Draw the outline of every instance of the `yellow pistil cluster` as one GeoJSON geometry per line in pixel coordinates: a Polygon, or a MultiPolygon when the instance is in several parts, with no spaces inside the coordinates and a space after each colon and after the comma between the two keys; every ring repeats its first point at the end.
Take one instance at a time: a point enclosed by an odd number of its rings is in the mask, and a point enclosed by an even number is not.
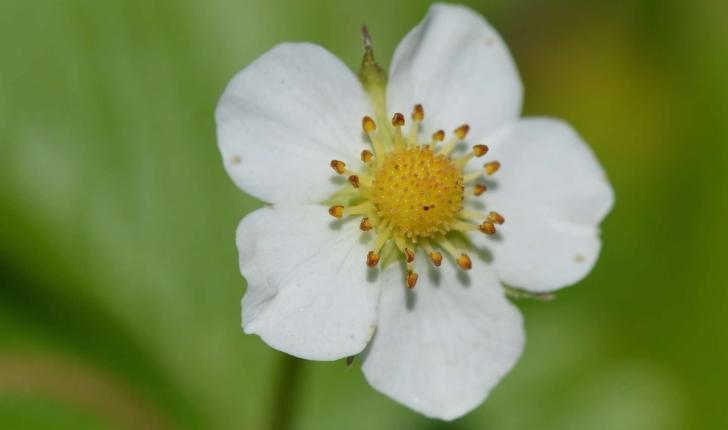
{"type": "Polygon", "coordinates": [[[366,175],[350,171],[343,161],[332,160],[330,165],[336,173],[346,175],[351,186],[360,192],[363,202],[349,207],[336,205],[329,208],[329,213],[337,218],[347,215],[365,215],[360,224],[361,231],[376,229],[376,241],[366,257],[366,264],[371,267],[378,264],[382,247],[391,240],[402,253],[408,268],[404,283],[411,289],[416,285],[418,275],[412,271],[416,246],[423,246],[434,266],[441,266],[443,255],[433,248],[437,246],[451,255],[458,266],[464,270],[472,269],[472,263],[468,255],[457,250],[446,236],[451,231],[464,231],[476,230],[489,235],[496,234],[495,224],[503,224],[504,218],[495,212],[484,214],[463,210],[463,200],[468,196],[478,196],[487,190],[485,185],[477,183],[467,190],[466,184],[475,181],[484,174],[492,175],[501,165],[496,162],[485,163],[484,170],[463,174],[462,169],[471,158],[484,156],[488,150],[487,145],[475,145],[470,153],[455,159],[448,157],[455,145],[466,137],[470,127],[464,125],[454,130],[452,138],[437,150],[438,143],[444,141],[445,133],[441,130],[434,133],[431,142],[418,145],[418,128],[424,116],[422,105],[416,105],[411,116],[413,121],[406,141],[401,131],[406,122],[402,114],[396,113],[392,120],[394,135],[391,141],[382,141],[374,121],[367,116],[362,119],[362,128],[369,136],[374,152],[364,150],[360,157],[367,170],[366,175]],[[475,224],[469,220],[479,220],[475,224]]]}

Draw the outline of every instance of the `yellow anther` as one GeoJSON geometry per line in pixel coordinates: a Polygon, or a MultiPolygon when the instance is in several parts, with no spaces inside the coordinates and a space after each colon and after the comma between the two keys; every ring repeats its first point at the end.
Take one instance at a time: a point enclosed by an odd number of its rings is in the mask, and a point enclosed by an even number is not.
{"type": "Polygon", "coordinates": [[[414,106],[414,109],[411,118],[413,120],[420,121],[422,120],[424,116],[424,112],[422,104],[418,104],[414,106]]]}
{"type": "Polygon", "coordinates": [[[415,258],[414,253],[413,251],[406,247],[402,250],[402,251],[404,255],[407,262],[409,263],[413,262],[414,258],[415,258]]]}
{"type": "Polygon", "coordinates": [[[487,189],[485,185],[479,184],[475,184],[474,187],[474,194],[475,196],[479,196],[484,193],[487,189]]]}
{"type": "Polygon", "coordinates": [[[368,133],[372,131],[376,130],[376,125],[372,118],[365,116],[362,120],[362,126],[365,133],[368,133]]]}
{"type": "Polygon", "coordinates": [[[367,162],[372,158],[374,154],[371,151],[367,150],[363,150],[361,153],[361,160],[366,163],[367,162]]]}
{"type": "Polygon", "coordinates": [[[332,216],[336,218],[341,218],[343,215],[344,206],[340,205],[334,205],[329,208],[329,214],[332,216]]]}
{"type": "Polygon", "coordinates": [[[396,127],[405,125],[405,118],[403,114],[399,113],[395,113],[392,119],[392,125],[396,127]]]}
{"type": "Polygon", "coordinates": [[[417,145],[419,125],[424,116],[424,112],[423,108],[421,104],[414,105],[414,108],[411,117],[413,121],[410,127],[410,130],[408,138],[408,146],[412,147],[417,145]]]}
{"type": "Polygon", "coordinates": [[[480,157],[488,152],[488,146],[480,144],[473,146],[473,151],[472,151],[453,161],[455,165],[462,168],[468,161],[474,157],[480,157]]]}
{"type": "Polygon", "coordinates": [[[441,265],[442,261],[443,258],[441,253],[439,252],[433,252],[429,254],[429,257],[431,261],[434,265],[438,267],[441,265]]]}
{"type": "Polygon", "coordinates": [[[466,135],[468,134],[469,130],[470,127],[466,124],[463,125],[454,130],[454,134],[461,140],[465,139],[466,135]]]}
{"type": "Polygon", "coordinates": [[[411,289],[415,287],[418,279],[418,274],[412,271],[413,270],[408,270],[406,276],[406,283],[407,287],[411,289]]]}
{"type": "Polygon", "coordinates": [[[495,173],[500,167],[500,163],[496,161],[492,162],[491,162],[484,165],[485,170],[488,175],[491,175],[495,173]]]}
{"type": "Polygon", "coordinates": [[[369,219],[369,217],[364,217],[360,223],[360,227],[359,225],[360,230],[364,231],[368,231],[372,229],[373,228],[371,223],[369,219]]]}
{"type": "Polygon", "coordinates": [[[464,253],[462,253],[456,260],[457,264],[464,270],[470,270],[472,267],[472,263],[468,255],[464,253]]]}
{"type": "Polygon", "coordinates": [[[503,217],[499,214],[496,212],[490,212],[487,217],[488,221],[489,221],[496,224],[503,224],[505,221],[504,217],[503,217]]]}
{"type": "Polygon", "coordinates": [[[359,188],[359,177],[356,175],[352,175],[348,177],[348,179],[349,183],[355,188],[359,188]]]}
{"type": "Polygon", "coordinates": [[[331,167],[339,174],[344,174],[346,165],[344,162],[337,160],[332,160],[330,164],[331,167]]]}
{"type": "Polygon", "coordinates": [[[380,259],[379,255],[373,251],[369,251],[367,255],[366,264],[367,266],[372,267],[376,266],[380,259]]]}
{"type": "Polygon", "coordinates": [[[481,144],[473,146],[473,150],[475,154],[476,157],[480,157],[486,154],[489,150],[488,146],[481,144]]]}
{"type": "Polygon", "coordinates": [[[484,221],[481,225],[478,226],[478,230],[487,235],[492,235],[496,233],[496,229],[493,223],[488,221],[484,221]]]}
{"type": "Polygon", "coordinates": [[[439,142],[443,141],[445,136],[445,132],[443,130],[439,130],[432,134],[433,143],[434,142],[439,142]]]}

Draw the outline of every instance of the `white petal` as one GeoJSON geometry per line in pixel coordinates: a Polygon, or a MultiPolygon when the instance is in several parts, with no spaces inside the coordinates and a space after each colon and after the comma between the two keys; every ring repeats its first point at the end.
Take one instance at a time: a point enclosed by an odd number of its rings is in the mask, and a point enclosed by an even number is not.
{"type": "MultiPolygon", "coordinates": [[[[487,212],[492,210],[501,214],[506,220],[494,237],[473,234],[474,243],[491,254],[493,267],[499,279],[510,285],[536,292],[546,292],[576,283],[589,273],[596,261],[601,247],[598,226],[614,204],[614,194],[603,169],[590,149],[572,127],[559,120],[543,118],[528,118],[508,126],[486,142],[491,148],[485,159],[501,161],[501,168],[486,181],[489,190],[479,198],[487,212]]],[[[470,163],[469,167],[482,168],[481,161],[470,163]]]]}
{"type": "Polygon", "coordinates": [[[298,357],[315,360],[333,360],[357,354],[368,344],[375,327],[380,283],[376,270],[366,267],[367,244],[370,234],[358,230],[358,220],[343,223],[330,217],[325,206],[290,206],[280,205],[257,210],[244,218],[237,229],[237,245],[239,250],[241,272],[248,282],[248,287],[242,302],[242,324],[245,332],[257,334],[272,347],[298,357]]]}
{"type": "Polygon", "coordinates": [[[422,22],[407,34],[396,48],[390,69],[390,75],[387,91],[387,106],[390,113],[401,112],[408,116],[415,104],[422,103],[426,114],[421,130],[428,140],[434,131],[443,128],[447,134],[464,123],[469,124],[474,135],[483,135],[520,116],[523,93],[522,84],[510,52],[498,33],[488,24],[482,16],[463,6],[455,5],[433,4],[422,22]]]}
{"type": "Polygon", "coordinates": [[[352,166],[358,165],[361,151],[368,148],[361,130],[361,119],[372,112],[369,99],[354,74],[336,57],[321,47],[304,43],[287,43],[276,46],[235,76],[228,85],[218,104],[215,114],[219,146],[226,170],[237,186],[247,193],[270,203],[320,203],[340,189],[342,177],[336,178],[329,164],[332,159],[338,159],[352,166]]]}
{"type": "Polygon", "coordinates": [[[424,252],[419,252],[415,260],[415,271],[419,273],[419,279],[414,290],[408,290],[403,283],[403,265],[390,268],[383,273],[383,288],[380,300],[379,323],[373,339],[362,355],[362,369],[367,380],[374,388],[401,403],[429,417],[451,420],[463,415],[482,403],[496,384],[513,366],[522,352],[524,341],[522,318],[518,310],[505,299],[501,286],[483,262],[474,260],[472,271],[462,272],[451,259],[445,259],[439,269],[431,266],[424,252]]]}

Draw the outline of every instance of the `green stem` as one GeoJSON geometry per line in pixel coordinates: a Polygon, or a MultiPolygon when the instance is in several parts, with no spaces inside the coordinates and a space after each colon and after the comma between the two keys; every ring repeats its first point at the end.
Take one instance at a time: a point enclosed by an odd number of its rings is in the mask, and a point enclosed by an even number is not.
{"type": "Polygon", "coordinates": [[[269,413],[270,430],[287,430],[291,428],[291,425],[296,412],[296,398],[301,385],[302,367],[303,360],[286,354],[281,354],[277,368],[277,372],[278,377],[272,404],[269,413]]]}

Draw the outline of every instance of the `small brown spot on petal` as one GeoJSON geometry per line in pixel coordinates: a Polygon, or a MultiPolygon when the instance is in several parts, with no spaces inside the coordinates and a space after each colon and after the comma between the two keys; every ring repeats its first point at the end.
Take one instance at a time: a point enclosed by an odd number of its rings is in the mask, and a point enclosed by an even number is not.
{"type": "Polygon", "coordinates": [[[236,154],[237,155],[232,156],[231,161],[231,163],[236,165],[241,163],[242,159],[242,157],[241,156],[236,154]]]}
{"type": "Polygon", "coordinates": [[[583,255],[579,254],[577,254],[576,256],[575,254],[574,261],[577,263],[582,263],[585,261],[585,257],[583,255]]]}

